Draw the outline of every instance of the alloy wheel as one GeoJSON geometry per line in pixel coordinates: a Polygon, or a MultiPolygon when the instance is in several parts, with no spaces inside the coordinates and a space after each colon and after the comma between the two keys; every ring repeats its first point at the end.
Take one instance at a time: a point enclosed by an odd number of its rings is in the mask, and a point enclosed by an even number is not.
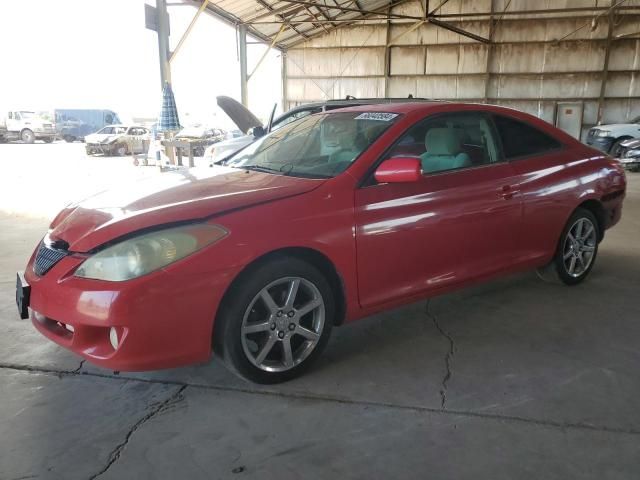
{"type": "Polygon", "coordinates": [[[571,276],[575,278],[579,277],[587,272],[593,260],[597,242],[596,229],[590,218],[581,217],[571,227],[566,235],[563,247],[563,262],[566,272],[571,276]]]}
{"type": "Polygon", "coordinates": [[[265,287],[253,298],[245,312],[241,327],[241,337],[243,350],[248,360],[259,369],[269,372],[283,372],[289,370],[302,363],[316,347],[321,337],[325,322],[325,304],[319,289],[309,280],[299,277],[285,277],[272,282],[265,287]]]}

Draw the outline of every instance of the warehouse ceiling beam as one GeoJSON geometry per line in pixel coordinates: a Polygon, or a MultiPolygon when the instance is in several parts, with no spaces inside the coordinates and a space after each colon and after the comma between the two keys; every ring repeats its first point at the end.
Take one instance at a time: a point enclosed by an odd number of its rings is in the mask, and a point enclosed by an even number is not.
{"type": "Polygon", "coordinates": [[[171,63],[177,55],[181,48],[184,43],[189,36],[197,21],[200,16],[209,4],[209,0],[203,0],[202,4],[195,14],[187,28],[181,37],[176,47],[170,56],[169,61],[171,63]]]}
{"type": "MultiPolygon", "coordinates": [[[[289,24],[286,18],[283,14],[275,14],[275,16],[280,17],[285,25],[286,25],[298,34],[303,37],[308,38],[308,36],[303,32],[299,30],[293,25],[289,24]]],[[[259,4],[272,11],[274,10],[274,7],[269,4],[264,0],[256,0],[259,4]]],[[[281,33],[279,31],[278,35],[281,33]]]]}
{"type": "Polygon", "coordinates": [[[430,16],[427,21],[432,24],[453,32],[466,37],[470,38],[483,43],[490,44],[491,40],[487,38],[481,36],[458,27],[450,23],[439,20],[430,16]]]}
{"type": "Polygon", "coordinates": [[[253,76],[265,59],[270,51],[274,47],[277,42],[279,37],[282,33],[286,25],[283,23],[280,29],[274,38],[270,45],[263,54],[251,72],[247,77],[247,82],[253,76]]]}
{"type": "MultiPolygon", "coordinates": [[[[336,9],[340,10],[344,12],[354,12],[369,15],[379,15],[386,19],[388,15],[388,17],[393,19],[396,18],[404,18],[418,20],[422,18],[415,16],[391,13],[387,13],[386,11],[380,11],[360,10],[360,9],[343,6],[336,5],[335,7],[329,6],[326,8],[332,9],[336,9]]],[[[280,0],[282,1],[294,4],[300,5],[304,5],[316,7],[320,5],[316,2],[301,0],[280,0]]]]}
{"type": "MultiPolygon", "coordinates": [[[[214,16],[223,22],[235,28],[236,28],[241,24],[246,23],[244,21],[234,15],[219,7],[213,3],[209,2],[206,8],[205,12],[210,15],[214,16]]],[[[265,44],[271,42],[271,38],[258,30],[250,26],[246,27],[249,34],[257,39],[262,40],[265,44]]],[[[202,0],[185,0],[189,4],[199,6],[202,2],[202,0]]],[[[278,45],[277,48],[282,49],[278,45]]]]}
{"type": "Polygon", "coordinates": [[[310,16],[314,18],[316,22],[310,22],[317,28],[321,28],[326,32],[324,33],[328,33],[329,30],[326,28],[325,24],[321,22],[317,22],[318,19],[318,13],[316,13],[312,12],[310,8],[308,6],[304,6],[304,8],[310,16]]]}
{"type": "MultiPolygon", "coordinates": [[[[595,13],[608,11],[611,7],[597,7],[583,7],[551,8],[542,10],[538,9],[534,10],[514,10],[506,12],[496,13],[492,14],[488,12],[475,12],[443,14],[432,14],[437,18],[457,18],[461,17],[470,18],[479,18],[483,19],[501,16],[542,16],[554,14],[576,13],[585,12],[595,13]]],[[[626,5],[628,6],[618,6],[615,10],[636,10],[640,11],[640,6],[626,5]]]]}
{"type": "MultiPolygon", "coordinates": [[[[443,0],[438,4],[439,5],[432,10],[433,11],[428,12],[427,16],[431,16],[432,15],[448,2],[450,0],[443,0]]],[[[428,7],[427,5],[425,10],[428,11],[428,7]]]]}

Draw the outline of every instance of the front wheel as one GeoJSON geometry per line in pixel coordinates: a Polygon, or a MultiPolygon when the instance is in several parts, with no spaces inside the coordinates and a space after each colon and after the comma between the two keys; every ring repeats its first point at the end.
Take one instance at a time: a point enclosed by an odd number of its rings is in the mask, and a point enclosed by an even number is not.
{"type": "Polygon", "coordinates": [[[302,374],[320,354],[329,339],[335,315],[335,301],[330,287],[326,279],[316,267],[300,259],[282,257],[264,264],[242,278],[223,304],[217,322],[214,351],[220,354],[229,368],[240,377],[257,383],[270,384],[289,380],[302,374]]]}
{"type": "Polygon", "coordinates": [[[117,156],[125,156],[127,153],[127,145],[125,144],[120,144],[115,147],[114,152],[117,156]]]}
{"type": "Polygon", "coordinates": [[[21,140],[25,143],[29,144],[33,144],[35,141],[35,136],[33,132],[29,129],[24,129],[21,133],[21,140]]]}
{"type": "Polygon", "coordinates": [[[579,207],[569,219],[562,233],[553,261],[553,265],[559,279],[567,285],[574,285],[580,283],[587,277],[595,262],[598,250],[598,243],[600,236],[598,222],[594,214],[590,211],[579,207]]]}

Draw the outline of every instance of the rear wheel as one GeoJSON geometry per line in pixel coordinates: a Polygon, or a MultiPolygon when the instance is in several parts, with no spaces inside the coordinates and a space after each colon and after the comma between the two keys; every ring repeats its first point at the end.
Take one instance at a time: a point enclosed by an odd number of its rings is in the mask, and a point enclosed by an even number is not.
{"type": "Polygon", "coordinates": [[[51,143],[53,142],[53,138],[49,137],[46,137],[42,139],[45,143],[51,143]]]}
{"type": "Polygon", "coordinates": [[[214,350],[221,355],[229,368],[238,375],[254,382],[266,384],[283,382],[298,376],[307,370],[323,349],[329,338],[335,315],[335,303],[331,289],[324,276],[312,265],[296,258],[283,257],[264,264],[246,276],[225,301],[218,317],[214,350]]]}
{"type": "Polygon", "coordinates": [[[66,135],[62,138],[66,141],[64,142],[70,143],[74,142],[76,138],[74,136],[68,135],[66,135]]]}
{"type": "Polygon", "coordinates": [[[587,277],[595,262],[598,250],[598,242],[600,238],[600,233],[597,219],[591,211],[579,207],[569,219],[562,233],[552,265],[559,280],[568,285],[574,285],[580,283],[587,277]]]}
{"type": "Polygon", "coordinates": [[[35,136],[33,132],[29,129],[24,129],[21,133],[21,139],[24,143],[31,144],[35,142],[35,136]]]}

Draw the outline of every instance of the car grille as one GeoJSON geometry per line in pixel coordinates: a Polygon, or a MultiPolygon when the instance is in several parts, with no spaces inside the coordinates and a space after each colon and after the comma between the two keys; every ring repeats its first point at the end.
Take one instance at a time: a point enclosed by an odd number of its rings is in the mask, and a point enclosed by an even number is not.
{"type": "Polygon", "coordinates": [[[43,242],[40,245],[37,252],[33,268],[35,273],[39,276],[41,276],[45,274],[63,258],[69,254],[69,252],[64,250],[55,249],[48,246],[43,242]]]}

